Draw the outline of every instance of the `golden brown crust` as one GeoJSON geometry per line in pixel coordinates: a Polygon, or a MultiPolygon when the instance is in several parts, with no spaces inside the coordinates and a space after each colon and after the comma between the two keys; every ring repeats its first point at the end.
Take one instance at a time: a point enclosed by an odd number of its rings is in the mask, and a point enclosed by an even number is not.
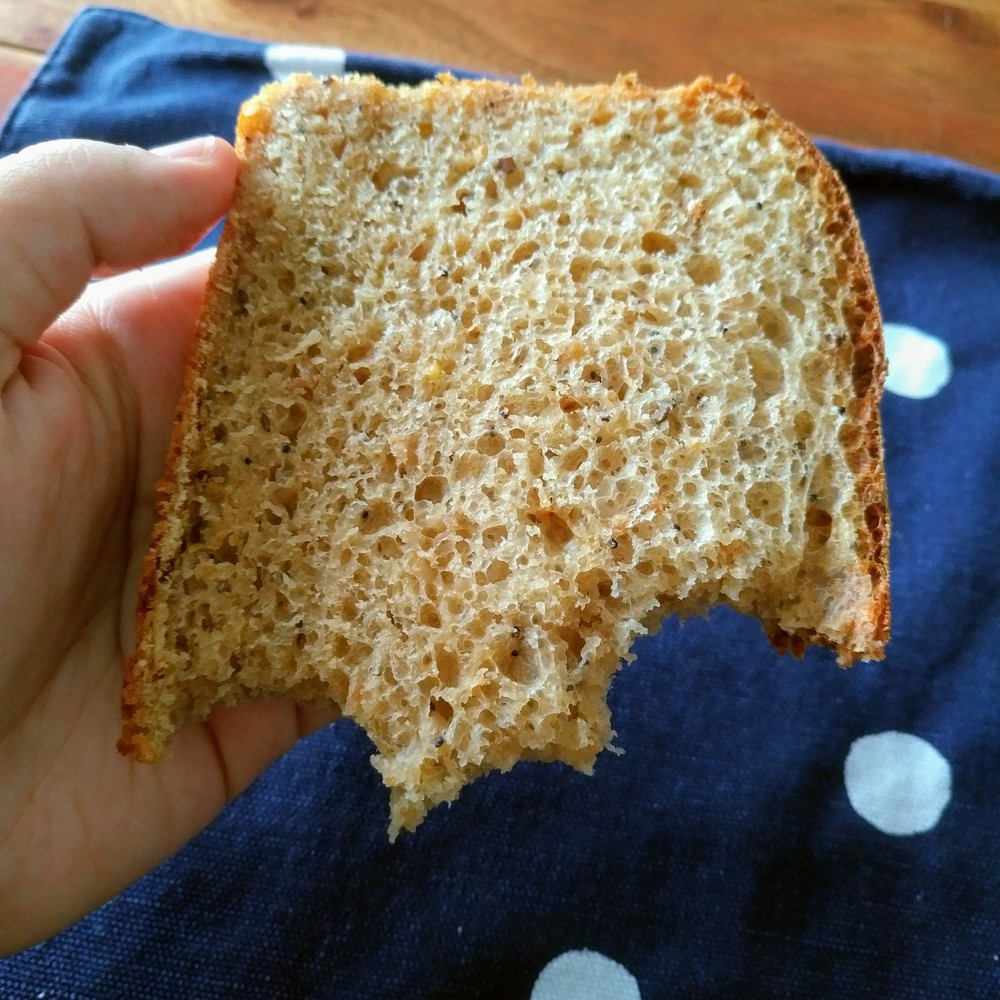
{"type": "MultiPolygon", "coordinates": [[[[142,720],[144,688],[156,673],[156,663],[143,661],[140,650],[151,646],[146,640],[151,626],[150,613],[155,604],[164,573],[177,553],[175,544],[172,551],[166,551],[169,518],[175,494],[183,487],[180,481],[180,468],[186,440],[197,432],[197,415],[199,396],[197,383],[204,371],[209,329],[203,319],[210,308],[210,296],[206,296],[194,343],[187,365],[163,474],[156,488],[156,520],[148,551],[142,566],[135,616],[135,650],[127,660],[124,668],[121,707],[123,726],[117,745],[119,752],[141,763],[154,763],[163,752],[162,742],[155,739],[151,730],[142,720]]],[[[210,271],[208,282],[209,289],[225,275],[235,274],[236,263],[232,252],[234,221],[231,216],[225,224],[216,260],[210,271]]]]}
{"type": "Polygon", "coordinates": [[[196,349],[192,354],[185,372],[185,377],[163,475],[156,488],[156,521],[150,541],[150,548],[143,562],[137,600],[135,623],[135,650],[125,663],[122,696],[122,732],[117,745],[119,752],[143,763],[155,762],[161,750],[151,741],[149,729],[136,719],[143,706],[142,689],[155,664],[141,664],[139,650],[145,646],[151,608],[155,603],[163,557],[162,551],[171,497],[177,488],[177,468],[187,427],[187,413],[197,404],[194,383],[198,368],[196,361],[199,353],[196,349]]]}
{"type": "Polygon", "coordinates": [[[853,444],[852,457],[856,494],[865,518],[857,530],[857,552],[872,584],[870,640],[861,648],[848,649],[835,646],[814,631],[802,630],[789,634],[773,623],[764,628],[777,651],[800,657],[810,643],[834,648],[843,667],[862,659],[882,659],[891,628],[888,556],[890,525],[885,482],[884,455],[879,408],[887,369],[881,317],[867,252],[845,186],[831,165],[804,133],[754,97],[746,82],[732,74],[723,85],[699,78],[687,90],[692,99],[710,90],[721,97],[741,102],[753,117],[764,119],[799,153],[828,210],[825,233],[839,237],[840,258],[845,262],[845,272],[840,278],[852,295],[843,312],[852,336],[853,382],[856,396],[852,404],[853,421],[864,429],[861,438],[853,444]]]}

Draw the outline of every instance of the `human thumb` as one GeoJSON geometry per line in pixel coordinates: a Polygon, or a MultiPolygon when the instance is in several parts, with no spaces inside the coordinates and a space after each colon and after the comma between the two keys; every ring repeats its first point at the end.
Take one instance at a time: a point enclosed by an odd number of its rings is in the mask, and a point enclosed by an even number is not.
{"type": "Polygon", "coordinates": [[[182,252],[192,246],[226,210],[234,190],[238,161],[232,146],[220,139],[207,137],[164,148],[158,155],[136,148],[82,140],[59,140],[32,147],[0,161],[0,386],[17,365],[21,350],[29,347],[80,294],[97,271],[127,269],[182,252]]]}

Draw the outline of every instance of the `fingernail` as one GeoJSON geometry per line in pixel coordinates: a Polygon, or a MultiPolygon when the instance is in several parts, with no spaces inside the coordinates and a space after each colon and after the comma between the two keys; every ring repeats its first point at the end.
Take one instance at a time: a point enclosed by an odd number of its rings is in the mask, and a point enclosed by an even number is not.
{"type": "Polygon", "coordinates": [[[152,149],[151,152],[159,156],[170,159],[179,159],[199,161],[209,159],[218,140],[213,136],[202,136],[187,139],[152,149]]]}

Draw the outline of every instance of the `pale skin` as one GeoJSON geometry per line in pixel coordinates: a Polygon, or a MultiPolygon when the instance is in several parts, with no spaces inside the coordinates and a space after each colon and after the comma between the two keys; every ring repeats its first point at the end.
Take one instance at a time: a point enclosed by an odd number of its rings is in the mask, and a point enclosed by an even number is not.
{"type": "Polygon", "coordinates": [[[51,936],[104,902],[181,847],[281,754],[331,717],[282,702],[223,709],[178,735],[167,758],[158,765],[134,764],[117,754],[122,666],[132,643],[136,588],[154,517],[153,504],[210,262],[206,254],[149,267],[186,250],[224,213],[233,195],[238,159],[227,142],[197,139],[159,154],[77,140],[46,144],[0,161],[0,787],[0,953],[12,953],[51,936]]]}

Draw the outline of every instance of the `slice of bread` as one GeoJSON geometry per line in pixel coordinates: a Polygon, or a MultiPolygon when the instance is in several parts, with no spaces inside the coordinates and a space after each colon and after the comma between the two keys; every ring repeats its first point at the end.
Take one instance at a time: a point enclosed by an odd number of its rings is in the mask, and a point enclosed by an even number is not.
{"type": "Polygon", "coordinates": [[[375,741],[375,764],[391,791],[391,830],[414,827],[433,804],[452,799],[469,779],[525,758],[558,759],[587,771],[612,737],[605,689],[635,640],[667,615],[699,613],[720,602],[759,619],[774,646],[798,654],[810,643],[831,647],[842,664],[881,656],[888,636],[887,511],[878,405],[885,371],[879,311],[859,230],[842,183],[809,141],[732,79],[657,91],[625,76],[612,85],[574,88],[443,79],[411,89],[392,89],[370,78],[317,80],[299,76],[248,101],[238,123],[242,176],[213,273],[160,500],[160,516],[139,597],[137,649],[126,669],[122,750],[140,761],[156,760],[178,728],[220,703],[281,696],[341,706],[375,741]]]}

